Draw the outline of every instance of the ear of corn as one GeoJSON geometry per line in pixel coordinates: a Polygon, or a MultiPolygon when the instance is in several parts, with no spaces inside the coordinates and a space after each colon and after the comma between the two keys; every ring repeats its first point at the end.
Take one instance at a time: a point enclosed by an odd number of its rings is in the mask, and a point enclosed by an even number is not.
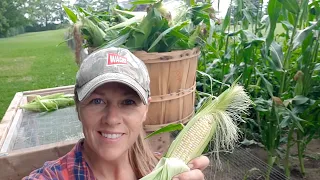
{"type": "Polygon", "coordinates": [[[190,120],[186,126],[172,143],[169,148],[165,156],[160,161],[152,173],[151,173],[140,180],[159,179],[157,180],[171,179],[176,175],[189,170],[187,165],[189,161],[201,155],[206,147],[211,141],[213,144],[213,153],[218,166],[220,163],[218,151],[228,151],[233,149],[235,143],[238,139],[238,132],[239,130],[236,124],[237,121],[242,121],[241,115],[248,112],[247,111],[252,102],[244,90],[242,86],[237,85],[233,85],[213,100],[210,98],[206,101],[194,117],[190,120]]]}
{"type": "Polygon", "coordinates": [[[217,126],[217,122],[213,120],[215,118],[211,115],[205,115],[192,123],[191,122],[189,127],[184,127],[189,129],[187,129],[181,132],[182,134],[179,136],[177,138],[170,148],[166,156],[172,158],[176,158],[180,159],[184,162],[187,163],[193,158],[197,156],[202,153],[206,146],[209,142],[210,141],[212,136],[215,131],[217,126]]]}
{"type": "Polygon", "coordinates": [[[43,96],[37,95],[36,96],[31,102],[35,102],[39,100],[50,99],[60,98],[65,96],[64,93],[57,93],[48,95],[43,96]]]}
{"type": "Polygon", "coordinates": [[[21,106],[20,107],[26,110],[33,111],[37,112],[52,111],[69,106],[71,106],[75,104],[73,97],[73,95],[60,93],[56,93],[51,95],[43,96],[42,97],[39,95],[33,100],[25,105],[21,106]]]}

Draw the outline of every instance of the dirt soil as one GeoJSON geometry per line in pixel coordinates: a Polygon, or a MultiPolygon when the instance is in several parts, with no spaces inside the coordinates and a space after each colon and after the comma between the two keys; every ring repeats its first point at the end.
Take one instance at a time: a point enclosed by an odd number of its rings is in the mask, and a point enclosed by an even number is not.
{"type": "MultiPolygon", "coordinates": [[[[205,170],[206,180],[244,180],[244,173],[255,169],[252,167],[256,167],[261,170],[251,177],[246,179],[251,180],[262,180],[265,178],[260,175],[266,173],[267,157],[267,152],[262,148],[258,146],[250,146],[248,147],[243,147],[229,155],[225,155],[221,154],[221,159],[224,166],[223,172],[218,172],[215,168],[214,161],[211,161],[210,167],[205,170]]],[[[310,142],[307,147],[306,152],[306,156],[304,159],[306,174],[303,178],[300,172],[296,146],[291,147],[291,156],[290,160],[291,166],[291,180],[320,180],[320,139],[315,139],[310,142]]],[[[155,152],[159,152],[161,153],[165,152],[172,141],[172,136],[171,138],[168,132],[163,134],[154,136],[149,139],[152,147],[155,152]]],[[[285,180],[284,172],[281,168],[276,168],[277,172],[274,172],[274,174],[279,176],[272,176],[272,172],[271,175],[270,180],[285,180]],[[279,173],[284,173],[280,177],[279,173]]]]}
{"type": "MultiPolygon", "coordinates": [[[[297,155],[298,153],[296,145],[291,148],[291,155],[290,159],[291,167],[291,179],[304,180],[319,180],[320,178],[320,139],[313,139],[308,145],[306,150],[305,155],[304,161],[306,174],[303,177],[300,171],[299,164],[298,156],[297,155]]],[[[250,147],[250,152],[265,162],[267,162],[267,154],[265,150],[259,147],[250,147]]]]}

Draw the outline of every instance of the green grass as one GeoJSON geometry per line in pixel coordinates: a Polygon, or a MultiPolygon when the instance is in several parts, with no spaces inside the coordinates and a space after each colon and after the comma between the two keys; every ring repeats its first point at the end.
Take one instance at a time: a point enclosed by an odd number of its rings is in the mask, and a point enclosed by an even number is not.
{"type": "Polygon", "coordinates": [[[75,84],[75,75],[78,68],[74,60],[73,52],[69,49],[65,43],[58,46],[57,45],[64,40],[64,34],[65,30],[57,30],[53,31],[49,31],[33,33],[29,33],[10,38],[0,39],[0,122],[15,94],[17,92],[62,86],[75,84]]]}

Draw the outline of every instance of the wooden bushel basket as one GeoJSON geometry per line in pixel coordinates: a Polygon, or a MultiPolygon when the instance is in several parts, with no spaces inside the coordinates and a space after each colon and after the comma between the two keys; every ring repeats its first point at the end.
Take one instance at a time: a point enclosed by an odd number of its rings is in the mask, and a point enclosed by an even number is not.
{"type": "Polygon", "coordinates": [[[141,51],[132,52],[146,64],[150,76],[151,102],[145,123],[144,124],[144,128],[147,132],[154,131],[169,124],[178,123],[187,123],[194,113],[196,82],[196,74],[198,59],[200,52],[199,48],[193,48],[195,49],[158,53],[149,53],[141,51]]]}

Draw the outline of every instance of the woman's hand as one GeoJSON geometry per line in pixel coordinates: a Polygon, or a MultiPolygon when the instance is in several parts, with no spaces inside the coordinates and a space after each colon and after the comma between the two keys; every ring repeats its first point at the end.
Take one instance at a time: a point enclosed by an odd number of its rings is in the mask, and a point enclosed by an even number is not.
{"type": "Polygon", "coordinates": [[[201,156],[199,157],[194,159],[190,161],[191,162],[187,165],[190,167],[190,171],[182,173],[174,177],[173,180],[204,180],[204,175],[202,171],[209,165],[209,158],[205,156],[201,156]]]}

